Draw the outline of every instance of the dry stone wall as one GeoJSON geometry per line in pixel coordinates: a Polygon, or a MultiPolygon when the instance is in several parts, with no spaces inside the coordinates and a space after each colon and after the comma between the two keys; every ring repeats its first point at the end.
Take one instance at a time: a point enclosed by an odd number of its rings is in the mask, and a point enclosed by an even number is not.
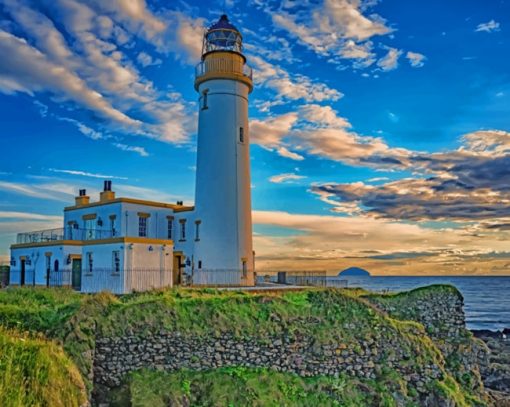
{"type": "MultiPolygon", "coordinates": [[[[199,370],[230,366],[264,367],[305,376],[347,374],[362,378],[376,378],[389,369],[398,371],[409,385],[425,398],[428,392],[428,384],[435,379],[442,379],[445,373],[445,365],[442,358],[429,358],[426,363],[420,362],[420,350],[410,345],[409,341],[400,337],[400,332],[389,324],[383,331],[368,339],[358,338],[347,343],[319,344],[312,338],[293,339],[284,335],[278,337],[242,338],[227,334],[202,338],[178,332],[161,331],[147,336],[128,335],[119,337],[103,337],[96,340],[93,375],[96,386],[103,388],[117,387],[129,372],[143,368],[148,368],[171,371],[183,368],[199,370]]],[[[440,348],[450,355],[461,349],[458,344],[463,342],[459,363],[463,372],[477,369],[479,355],[470,353],[474,347],[466,346],[464,317],[462,298],[455,289],[426,290],[419,295],[411,296],[395,302],[376,297],[369,300],[396,318],[419,321],[440,348]]],[[[414,334],[418,337],[427,335],[418,328],[414,334]]],[[[475,380],[473,386],[480,387],[480,380],[475,380]]]]}
{"type": "Polygon", "coordinates": [[[344,373],[363,378],[375,378],[383,367],[397,370],[403,374],[406,380],[420,391],[426,392],[425,384],[429,381],[442,376],[441,367],[433,363],[422,366],[418,366],[403,362],[412,360],[415,356],[411,350],[402,348],[399,341],[361,341],[357,344],[346,346],[340,343],[332,345],[317,345],[307,340],[295,342],[277,337],[261,341],[257,339],[241,339],[226,335],[214,338],[199,339],[168,332],[161,332],[160,334],[142,338],[133,336],[117,338],[103,338],[97,341],[94,376],[97,383],[112,387],[119,385],[122,379],[128,372],[146,367],[169,371],[185,368],[199,370],[230,366],[265,367],[279,371],[292,372],[302,376],[329,375],[335,376],[344,373]]]}

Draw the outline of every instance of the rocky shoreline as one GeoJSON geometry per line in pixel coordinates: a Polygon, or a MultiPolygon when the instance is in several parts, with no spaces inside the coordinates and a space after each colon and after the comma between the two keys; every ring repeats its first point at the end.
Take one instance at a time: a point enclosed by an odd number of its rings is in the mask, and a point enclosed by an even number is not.
{"type": "Polygon", "coordinates": [[[501,331],[479,330],[473,330],[472,332],[475,337],[484,341],[490,351],[488,365],[481,368],[481,374],[485,387],[494,400],[496,406],[510,407],[510,329],[507,328],[501,331]]]}

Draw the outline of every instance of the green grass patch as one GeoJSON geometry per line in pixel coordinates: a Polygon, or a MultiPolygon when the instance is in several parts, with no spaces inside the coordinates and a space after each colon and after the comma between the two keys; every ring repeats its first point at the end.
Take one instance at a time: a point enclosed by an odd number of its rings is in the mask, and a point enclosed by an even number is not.
{"type": "Polygon", "coordinates": [[[182,370],[171,373],[143,370],[132,373],[126,386],[124,396],[119,398],[118,407],[129,400],[133,407],[194,406],[244,406],[263,407],[298,406],[347,406],[351,407],[368,406],[397,406],[396,395],[401,400],[405,400],[407,406],[416,405],[405,389],[374,380],[362,380],[343,375],[336,377],[317,376],[312,378],[303,378],[294,374],[278,372],[266,369],[252,369],[233,367],[197,372],[182,370]]]}
{"type": "Polygon", "coordinates": [[[39,406],[65,407],[80,406],[86,402],[87,398],[85,387],[78,369],[57,344],[42,338],[34,337],[11,330],[7,331],[0,327],[0,405],[12,407],[39,406]]]}

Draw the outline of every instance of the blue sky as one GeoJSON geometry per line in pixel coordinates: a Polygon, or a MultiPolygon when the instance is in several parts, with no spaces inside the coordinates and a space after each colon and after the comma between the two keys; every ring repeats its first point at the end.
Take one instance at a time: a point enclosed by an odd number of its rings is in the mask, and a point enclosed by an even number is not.
{"type": "Polygon", "coordinates": [[[97,194],[103,179],[112,179],[118,195],[165,201],[193,202],[197,105],[193,87],[194,67],[200,60],[202,31],[225,11],[243,34],[247,61],[254,69],[255,88],[249,103],[256,260],[260,268],[308,268],[334,270],[357,264],[379,274],[509,274],[508,232],[510,223],[510,54],[509,49],[510,5],[508,1],[434,1],[412,2],[383,0],[265,1],[196,1],[0,0],[0,119],[2,123],[0,141],[0,256],[8,260],[8,246],[19,232],[59,226],[62,208],[70,203],[79,188],[87,188],[92,195],[97,194]]]}

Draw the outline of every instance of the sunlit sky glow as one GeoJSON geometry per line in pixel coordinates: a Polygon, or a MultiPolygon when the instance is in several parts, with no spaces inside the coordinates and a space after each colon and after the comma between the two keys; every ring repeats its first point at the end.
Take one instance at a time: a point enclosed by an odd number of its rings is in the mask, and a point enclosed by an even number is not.
{"type": "Polygon", "coordinates": [[[510,5],[508,1],[450,0],[413,1],[379,0],[261,1],[65,0],[0,0],[0,257],[5,262],[16,233],[62,226],[62,209],[71,203],[79,188],[86,188],[95,200],[104,179],[112,179],[117,195],[161,201],[193,203],[196,147],[197,96],[193,88],[194,67],[200,60],[203,30],[225,12],[243,33],[246,57],[254,70],[255,88],[249,102],[255,244],[257,269],[297,269],[338,271],[349,266],[362,266],[374,274],[510,274],[510,5]]]}

